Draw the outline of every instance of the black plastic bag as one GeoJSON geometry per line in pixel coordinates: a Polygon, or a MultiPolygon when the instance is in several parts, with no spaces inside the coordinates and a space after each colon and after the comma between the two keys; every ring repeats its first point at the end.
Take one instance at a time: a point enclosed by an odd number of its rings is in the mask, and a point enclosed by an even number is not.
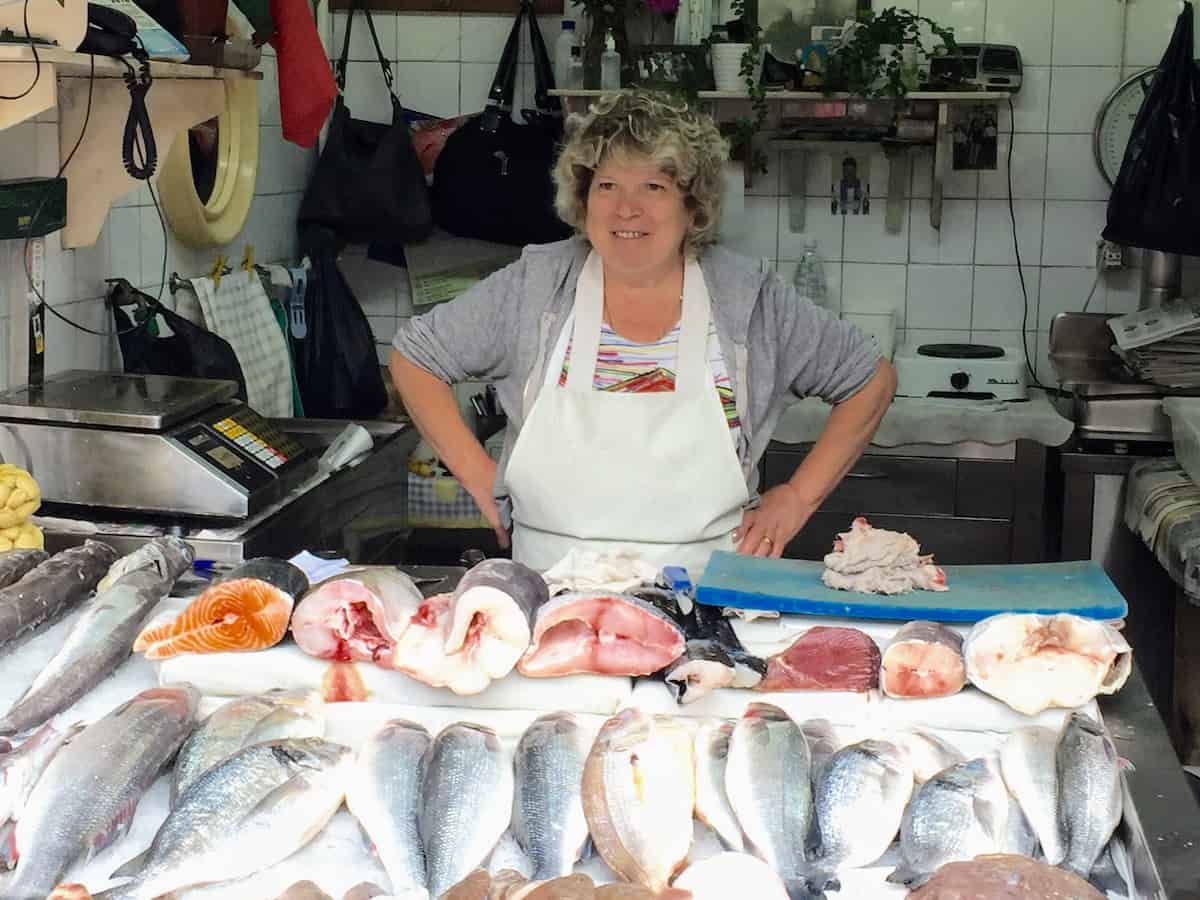
{"type": "Polygon", "coordinates": [[[291,337],[298,383],[306,416],[318,418],[372,418],[386,407],[388,400],[369,323],[337,263],[340,240],[328,229],[308,227],[300,230],[301,251],[311,262],[305,295],[305,330],[303,338],[291,337]]]}
{"type": "Polygon", "coordinates": [[[1189,1],[1179,15],[1172,38],[1147,95],[1139,111],[1107,209],[1107,225],[1102,234],[1105,239],[1124,245],[1187,255],[1200,255],[1200,74],[1193,59],[1193,8],[1189,1]]]}
{"type": "Polygon", "coordinates": [[[109,300],[117,327],[124,372],[132,374],[151,374],[235,381],[238,386],[237,397],[244,401],[247,397],[244,377],[236,355],[227,341],[183,318],[161,304],[154,298],[134,288],[125,279],[115,279],[109,293],[109,300]],[[172,332],[170,336],[157,335],[150,325],[150,317],[155,315],[163,320],[172,332]],[[135,323],[122,306],[136,308],[141,327],[134,327],[135,323]]]}

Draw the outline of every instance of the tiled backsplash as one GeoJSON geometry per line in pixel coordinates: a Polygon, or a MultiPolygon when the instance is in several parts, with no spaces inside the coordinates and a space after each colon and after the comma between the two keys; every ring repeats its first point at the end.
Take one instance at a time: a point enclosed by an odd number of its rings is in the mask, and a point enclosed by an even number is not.
{"type": "MultiPolygon", "coordinates": [[[[163,265],[163,230],[148,191],[143,189],[120,200],[110,212],[95,246],[63,251],[57,234],[47,236],[46,299],[67,317],[94,331],[111,331],[114,324],[103,303],[106,277],[124,277],[153,295],[158,295],[163,265]]],[[[295,218],[316,154],[282,140],[275,58],[268,45],[260,68],[264,76],[259,85],[260,129],[260,163],[253,204],[243,232],[227,247],[198,250],[182,246],[168,230],[166,272],[194,277],[210,270],[218,253],[240,260],[245,244],[253,244],[258,261],[294,258],[295,252],[295,218]]],[[[56,174],[59,163],[57,113],[52,111],[34,121],[0,131],[0,179],[56,174]]],[[[95,336],[75,329],[49,314],[46,327],[47,371],[51,373],[74,367],[95,368],[120,367],[115,338],[95,336]]],[[[20,316],[25,302],[25,278],[21,261],[22,242],[0,242],[0,338],[0,387],[6,386],[11,348],[8,336],[24,343],[26,327],[20,316]]],[[[164,302],[169,302],[170,293],[163,289],[164,302]]],[[[68,190],[80,189],[72,182],[68,190]]]]}
{"type": "MultiPolygon", "coordinates": [[[[1056,312],[1082,307],[1096,279],[1091,264],[1108,193],[1092,159],[1090,132],[1100,101],[1122,76],[1157,62],[1170,37],[1178,0],[876,0],[876,5],[904,5],[954,28],[960,39],[1016,43],[1026,64],[1023,89],[1014,100],[1013,192],[1022,268],[1029,303],[1023,302],[1013,245],[1005,164],[1013,116],[1002,107],[999,171],[950,173],[940,233],[929,226],[930,160],[926,153],[915,157],[901,234],[888,234],[883,224],[888,165],[881,152],[871,152],[872,209],[870,216],[832,216],[829,211],[829,160],[810,162],[803,233],[791,232],[777,153],[767,175],[757,177],[745,204],[745,217],[733,247],[770,261],[789,278],[808,238],[815,237],[826,262],[832,297],[850,315],[896,312],[902,337],[986,340],[1019,346],[1022,320],[1028,321],[1030,347],[1043,360],[1050,320],[1056,312]]],[[[384,52],[394,64],[397,90],[406,106],[440,116],[480,110],[512,19],[503,15],[374,14],[384,52]]],[[[47,297],[80,323],[99,331],[112,327],[101,303],[104,277],[123,275],[157,294],[164,242],[155,210],[144,190],[112,210],[96,247],[63,252],[54,235],[47,240],[47,297]]],[[[260,86],[261,162],[256,197],[246,228],[225,252],[238,257],[247,240],[261,260],[294,254],[294,219],[315,156],[281,140],[274,59],[268,47],[260,86]]],[[[382,359],[399,320],[413,314],[404,271],[369,261],[358,247],[347,252],[344,268],[374,328],[382,359]]],[[[53,115],[0,132],[0,178],[54,174],[58,159],[57,125],[53,115]]],[[[356,116],[385,119],[390,112],[367,29],[355,23],[346,99],[356,116]]],[[[52,319],[48,326],[49,369],[116,363],[111,340],[84,334],[52,319]]],[[[0,351],[6,358],[12,341],[23,340],[24,324],[10,328],[9,312],[25,303],[19,244],[0,244],[0,351]]],[[[1117,312],[1136,307],[1137,272],[1104,274],[1088,308],[1117,312]]],[[[217,250],[193,251],[168,238],[167,273],[196,274],[208,270],[217,250]]],[[[335,55],[340,48],[344,17],[320,5],[320,24],[335,55]]],[[[522,103],[531,103],[533,77],[526,38],[518,86],[522,103]]],[[[560,28],[558,17],[543,17],[541,30],[551,48],[560,28]]],[[[8,365],[0,365],[0,385],[4,384],[8,365]]]]}

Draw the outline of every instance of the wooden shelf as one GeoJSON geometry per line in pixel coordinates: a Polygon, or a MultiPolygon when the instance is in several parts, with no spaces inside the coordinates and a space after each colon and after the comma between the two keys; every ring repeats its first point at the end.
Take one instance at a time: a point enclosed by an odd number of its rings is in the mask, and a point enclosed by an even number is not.
{"type": "MultiPolygon", "coordinates": [[[[955,102],[995,102],[1009,99],[1014,95],[1008,92],[984,91],[932,92],[911,92],[902,98],[880,97],[868,97],[840,92],[833,93],[785,91],[768,91],[764,98],[769,102],[812,100],[852,100],[885,101],[893,100],[955,102]]],[[[748,92],[700,91],[696,94],[700,100],[749,100],[748,92]]],[[[556,89],[549,92],[553,96],[565,98],[594,98],[610,92],[601,90],[556,89]]]]}
{"type": "MultiPolygon", "coordinates": [[[[0,131],[57,107],[59,111],[59,159],[66,159],[79,139],[87,116],[87,130],[64,175],[68,180],[66,225],[61,236],[64,248],[94,245],[113,202],[138,188],[141,183],[126,173],[121,156],[123,134],[131,100],[123,78],[128,70],[119,59],[95,56],[93,85],[93,56],[54,48],[38,48],[38,63],[28,45],[0,44],[0,93],[12,96],[34,85],[22,99],[0,102],[0,131]]],[[[178,133],[219,115],[226,107],[226,81],[257,81],[262,77],[260,72],[160,61],[150,62],[153,83],[145,98],[161,161],[165,161],[178,133]]]]}

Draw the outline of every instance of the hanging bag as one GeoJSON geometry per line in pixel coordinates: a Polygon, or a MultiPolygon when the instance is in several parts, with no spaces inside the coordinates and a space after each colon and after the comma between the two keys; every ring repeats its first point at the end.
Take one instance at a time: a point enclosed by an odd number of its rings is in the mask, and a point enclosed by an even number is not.
{"type": "Polygon", "coordinates": [[[332,230],[343,242],[366,243],[374,240],[416,242],[426,239],[432,230],[432,215],[428,190],[403,109],[393,89],[392,70],[381,49],[370,11],[362,7],[362,0],[355,1],[347,17],[344,42],[335,72],[338,92],[324,148],[299,210],[299,226],[320,225],[332,230]],[[366,17],[392,104],[392,123],[382,124],[352,118],[344,97],[352,24],[358,10],[366,17]]]}
{"type": "Polygon", "coordinates": [[[1173,36],[1134,123],[1118,177],[1109,200],[1104,238],[1119,244],[1188,255],[1200,255],[1200,75],[1193,60],[1193,4],[1186,3],[1177,20],[1173,36]]]}
{"type": "Polygon", "coordinates": [[[551,242],[569,237],[572,230],[559,219],[554,209],[551,173],[563,132],[561,103],[547,93],[554,87],[552,66],[530,0],[522,1],[489,92],[486,109],[450,134],[435,164],[433,189],[434,219],[440,227],[455,235],[514,245],[551,242]],[[521,111],[526,124],[517,124],[511,117],[522,23],[528,19],[535,73],[535,109],[521,111]]]}

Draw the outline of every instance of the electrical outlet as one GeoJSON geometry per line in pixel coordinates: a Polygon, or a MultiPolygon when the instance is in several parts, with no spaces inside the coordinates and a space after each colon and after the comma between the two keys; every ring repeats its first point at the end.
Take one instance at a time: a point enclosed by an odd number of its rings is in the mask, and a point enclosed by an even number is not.
{"type": "Polygon", "coordinates": [[[1105,240],[1100,243],[1098,267],[1108,270],[1117,270],[1125,268],[1124,249],[1121,245],[1105,240]]]}

